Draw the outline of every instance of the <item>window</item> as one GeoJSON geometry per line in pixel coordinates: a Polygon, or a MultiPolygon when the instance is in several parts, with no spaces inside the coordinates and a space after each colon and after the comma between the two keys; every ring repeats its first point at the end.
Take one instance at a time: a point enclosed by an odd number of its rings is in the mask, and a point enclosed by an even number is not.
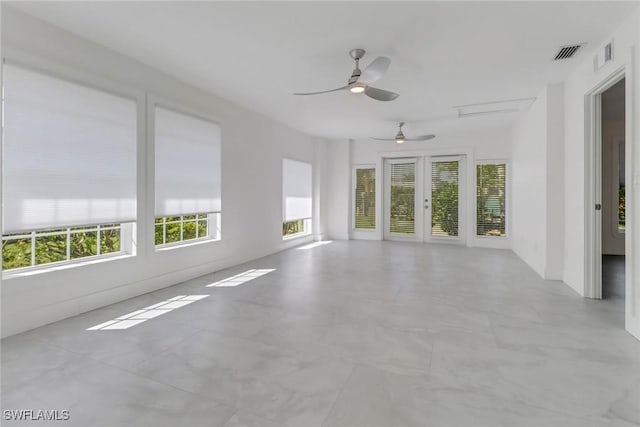
{"type": "Polygon", "coordinates": [[[460,160],[445,161],[432,161],[431,172],[431,196],[432,200],[431,229],[431,235],[443,237],[448,236],[459,236],[459,184],[460,160]]]}
{"type": "Polygon", "coordinates": [[[626,226],[625,205],[625,143],[620,141],[618,149],[618,191],[617,204],[618,208],[617,225],[617,231],[620,233],[625,233],[626,226]]]}
{"type": "Polygon", "coordinates": [[[283,237],[287,237],[295,235],[308,234],[311,232],[312,203],[312,165],[308,163],[287,159],[283,159],[283,237]]]}
{"type": "Polygon", "coordinates": [[[221,138],[219,125],[211,122],[156,106],[155,113],[155,240],[156,246],[180,243],[198,239],[210,239],[216,240],[220,238],[221,187],[221,138]]]}
{"type": "Polygon", "coordinates": [[[18,233],[3,235],[2,240],[3,257],[2,266],[3,270],[9,270],[19,268],[31,267],[59,262],[90,258],[108,254],[122,254],[122,236],[123,226],[119,224],[107,224],[88,227],[79,227],[18,233]]]}
{"type": "Polygon", "coordinates": [[[3,70],[3,213],[3,265],[6,270],[97,256],[118,252],[130,252],[132,244],[131,233],[127,233],[129,242],[122,241],[122,224],[136,221],[136,203],[137,103],[133,100],[5,63],[3,70]]]}
{"type": "Polygon", "coordinates": [[[477,229],[476,234],[479,236],[506,236],[505,208],[506,198],[506,163],[487,164],[478,164],[476,172],[477,185],[476,188],[476,225],[477,229]]]}
{"type": "Polygon", "coordinates": [[[354,211],[354,225],[355,229],[376,229],[376,201],[375,168],[355,168],[354,211]]]}
{"type": "Polygon", "coordinates": [[[390,212],[390,232],[395,233],[413,234],[415,231],[415,188],[416,184],[415,175],[415,162],[408,163],[391,163],[390,212]]]}
{"type": "Polygon", "coordinates": [[[206,214],[185,215],[169,217],[160,217],[155,219],[155,245],[163,245],[182,242],[191,240],[209,239],[218,237],[219,228],[218,221],[219,215],[216,213],[204,213],[206,214]]]}

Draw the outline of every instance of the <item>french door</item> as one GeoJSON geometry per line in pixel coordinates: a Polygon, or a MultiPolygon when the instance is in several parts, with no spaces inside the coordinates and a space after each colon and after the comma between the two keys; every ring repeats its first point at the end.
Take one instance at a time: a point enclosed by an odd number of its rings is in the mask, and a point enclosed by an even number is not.
{"type": "Polygon", "coordinates": [[[464,181],[465,164],[463,156],[439,156],[425,158],[424,189],[424,241],[436,241],[464,242],[464,224],[465,212],[464,181]]]}
{"type": "Polygon", "coordinates": [[[405,158],[401,159],[386,159],[384,173],[385,182],[384,201],[385,211],[384,215],[385,221],[384,238],[388,240],[418,240],[422,227],[421,223],[422,217],[419,208],[419,198],[422,174],[419,167],[420,161],[416,158],[405,158]]]}
{"type": "Polygon", "coordinates": [[[384,239],[392,240],[462,243],[465,241],[465,217],[466,213],[465,198],[465,156],[425,156],[410,158],[386,159],[384,170],[384,239]]]}

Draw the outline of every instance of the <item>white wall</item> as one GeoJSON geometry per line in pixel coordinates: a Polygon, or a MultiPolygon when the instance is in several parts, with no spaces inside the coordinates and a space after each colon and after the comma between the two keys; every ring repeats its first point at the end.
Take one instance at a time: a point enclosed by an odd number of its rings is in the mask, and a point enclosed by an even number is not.
{"type": "Polygon", "coordinates": [[[564,261],[564,241],[563,234],[565,222],[564,213],[564,200],[565,196],[564,177],[564,84],[555,84],[547,86],[547,139],[546,160],[547,164],[546,173],[546,221],[547,225],[546,234],[546,263],[544,277],[553,280],[561,280],[564,261]]]}
{"type": "MultiPolygon", "coordinates": [[[[464,154],[468,157],[466,161],[467,171],[467,223],[470,227],[474,221],[475,203],[475,163],[484,160],[505,160],[508,164],[511,156],[510,131],[506,128],[481,129],[474,132],[458,132],[439,134],[433,140],[422,142],[406,142],[400,146],[392,142],[383,142],[372,140],[352,140],[349,152],[345,146],[340,150],[332,150],[328,160],[336,168],[340,167],[339,177],[329,182],[329,192],[334,195],[339,194],[340,204],[331,206],[341,209],[339,212],[332,212],[329,217],[330,227],[342,233],[346,232],[350,238],[359,239],[381,240],[383,236],[383,158],[391,157],[464,154]],[[352,171],[354,166],[365,166],[363,165],[376,166],[376,230],[354,230],[350,220],[348,225],[343,218],[352,218],[352,171]],[[347,171],[346,185],[344,175],[347,171]],[[350,162],[345,165],[346,159],[350,162]]],[[[466,245],[505,248],[510,248],[510,237],[502,238],[476,238],[470,230],[466,245]]],[[[509,192],[510,182],[507,182],[507,205],[510,205],[509,192]]]]}
{"type": "Polygon", "coordinates": [[[565,241],[563,278],[565,282],[580,294],[585,296],[586,270],[589,256],[585,248],[586,225],[585,216],[587,200],[585,165],[587,158],[586,145],[585,96],[622,68],[626,69],[627,86],[626,90],[627,120],[627,152],[626,163],[628,167],[626,178],[628,183],[627,204],[629,226],[626,235],[626,274],[627,278],[626,295],[626,329],[640,339],[640,204],[640,131],[640,46],[640,11],[636,11],[609,39],[615,40],[614,61],[597,71],[593,71],[593,57],[586,57],[565,83],[565,188],[570,189],[565,195],[565,241]]]}
{"type": "Polygon", "coordinates": [[[512,131],[513,157],[513,250],[541,276],[547,279],[560,279],[562,271],[564,211],[563,164],[564,154],[563,143],[564,137],[563,88],[561,84],[547,86],[538,94],[534,103],[515,123],[512,131]]]}
{"type": "Polygon", "coordinates": [[[349,213],[351,180],[350,175],[351,141],[347,140],[335,140],[329,141],[327,149],[328,197],[328,234],[330,239],[339,239],[344,240],[349,239],[350,219],[349,213]]]}
{"type": "Polygon", "coordinates": [[[326,240],[328,237],[328,193],[326,183],[328,179],[328,166],[327,161],[328,141],[322,138],[314,138],[313,143],[314,158],[313,169],[314,200],[313,215],[313,234],[315,240],[326,240]]]}
{"type": "Polygon", "coordinates": [[[626,103],[626,118],[634,117],[633,123],[627,124],[626,148],[626,179],[627,185],[626,200],[627,218],[625,250],[627,258],[626,269],[625,328],[640,340],[640,266],[638,265],[640,256],[640,122],[638,118],[640,114],[640,9],[636,13],[635,25],[632,20],[631,27],[635,26],[635,44],[630,48],[631,52],[629,60],[631,71],[627,76],[626,103]]]}
{"type": "MultiPolygon", "coordinates": [[[[2,283],[2,336],[7,336],[140,294],[171,285],[184,280],[259,257],[311,240],[312,236],[286,241],[282,241],[281,228],[282,156],[310,162],[314,161],[314,143],[311,137],[172,78],[133,60],[3,6],[2,15],[2,39],[3,55],[11,60],[25,63],[100,85],[103,81],[118,85],[138,95],[143,91],[173,103],[215,118],[222,127],[222,240],[162,251],[154,251],[152,229],[153,211],[138,203],[138,256],[47,272],[4,279],[2,283]]],[[[139,189],[148,193],[150,180],[145,178],[145,156],[140,161],[139,189]]],[[[144,153],[148,137],[142,129],[139,150],[144,153]]],[[[140,200],[145,200],[150,194],[139,194],[140,200]]],[[[317,213],[322,211],[322,203],[318,202],[317,213]]],[[[320,187],[316,181],[314,187],[318,192],[320,187]]],[[[321,153],[323,148],[316,147],[315,151],[321,153]]],[[[316,179],[323,174],[313,174],[316,179]]]]}
{"type": "Polygon", "coordinates": [[[513,175],[512,179],[513,185],[512,190],[513,204],[512,208],[513,216],[512,228],[513,232],[512,245],[513,250],[539,274],[543,277],[546,265],[546,211],[547,207],[546,192],[546,172],[547,132],[547,92],[546,87],[536,98],[530,109],[519,118],[513,128],[512,163],[513,175]]]}

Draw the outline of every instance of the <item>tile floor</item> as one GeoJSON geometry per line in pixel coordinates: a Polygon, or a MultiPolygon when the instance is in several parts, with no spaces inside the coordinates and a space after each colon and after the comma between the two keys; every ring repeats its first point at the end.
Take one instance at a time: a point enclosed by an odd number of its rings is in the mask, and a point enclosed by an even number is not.
{"type": "MultiPolygon", "coordinates": [[[[510,251],[390,242],[341,241],[305,250],[293,249],[113,305],[2,340],[2,409],[69,409],[70,421],[50,423],[59,426],[211,426],[232,427],[393,426],[591,427],[640,425],[640,343],[623,330],[623,306],[621,298],[598,301],[583,299],[562,283],[542,280],[510,251]],[[158,315],[126,329],[86,329],[145,308],[158,315]],[[209,295],[186,305],[172,308],[149,307],[181,295],[209,295]],[[252,269],[275,269],[246,281],[235,279],[218,286],[209,285],[252,269]]],[[[44,426],[47,422],[5,422],[1,425],[44,426]]]]}

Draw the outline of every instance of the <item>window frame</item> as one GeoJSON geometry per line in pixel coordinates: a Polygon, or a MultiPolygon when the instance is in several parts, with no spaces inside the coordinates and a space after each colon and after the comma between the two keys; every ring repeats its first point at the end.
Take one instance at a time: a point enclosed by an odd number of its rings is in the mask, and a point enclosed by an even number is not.
{"type": "Polygon", "coordinates": [[[628,191],[625,181],[624,189],[625,209],[624,208],[625,219],[624,228],[621,229],[619,220],[620,212],[620,197],[619,193],[621,184],[620,179],[620,167],[623,163],[626,171],[627,166],[625,161],[626,145],[625,140],[619,140],[616,145],[617,149],[614,156],[614,170],[616,173],[616,177],[617,185],[615,190],[616,192],[614,197],[612,197],[614,215],[612,215],[613,227],[613,236],[618,239],[623,238],[626,234],[626,215],[627,211],[626,206],[626,202],[628,191]]]}
{"type": "Polygon", "coordinates": [[[204,213],[180,215],[179,221],[171,221],[167,222],[166,219],[171,217],[155,217],[153,225],[154,232],[153,235],[154,245],[157,250],[186,246],[197,243],[220,240],[220,224],[221,212],[204,213]],[[198,235],[198,223],[202,221],[206,221],[207,227],[207,234],[204,236],[198,236],[194,238],[184,239],[184,223],[196,222],[196,235],[198,235]],[[166,242],[166,224],[180,223],[180,240],[173,242],[166,242]],[[155,230],[158,225],[163,225],[163,243],[159,244],[155,244],[155,230]],[[196,216],[196,219],[184,219],[185,216],[196,216]],[[202,215],[207,215],[206,219],[197,218],[202,215]],[[163,219],[162,223],[157,223],[157,219],[163,219]]]}
{"type": "Polygon", "coordinates": [[[283,221],[282,224],[283,225],[286,223],[293,222],[302,221],[303,225],[303,231],[296,233],[285,235],[283,233],[282,238],[284,240],[289,240],[297,238],[311,235],[312,233],[311,226],[312,228],[312,218],[303,218],[298,220],[288,221],[283,221]]]}
{"type": "Polygon", "coordinates": [[[378,207],[379,199],[377,190],[378,184],[378,170],[376,164],[358,164],[352,166],[352,178],[351,201],[351,228],[352,232],[364,232],[366,233],[377,232],[379,228],[378,207]],[[356,209],[357,205],[356,201],[357,179],[357,170],[360,169],[373,169],[374,173],[374,187],[373,191],[375,199],[374,211],[375,213],[375,226],[372,228],[356,228],[356,209]]]}
{"type": "MultiPolygon", "coordinates": [[[[145,195],[141,191],[144,180],[144,174],[140,172],[143,168],[145,145],[144,131],[146,124],[145,107],[146,91],[137,87],[117,82],[111,79],[54,61],[45,58],[33,56],[12,48],[7,48],[3,53],[3,63],[18,67],[56,79],[130,100],[136,104],[136,125],[137,131],[136,146],[137,168],[136,184],[137,188],[136,197],[136,210],[143,203],[145,195]]],[[[117,252],[24,267],[5,270],[0,263],[1,276],[3,280],[29,275],[34,275],[64,269],[78,267],[137,256],[138,246],[137,239],[140,216],[138,212],[134,221],[119,223],[121,227],[121,233],[120,240],[121,250],[117,252]]],[[[92,227],[96,224],[78,224],[66,228],[92,227]]],[[[4,241],[4,236],[0,229],[0,240],[4,241]]],[[[0,149],[0,163],[4,161],[0,149]]],[[[31,230],[24,233],[28,234],[37,230],[31,230]]],[[[0,89],[4,82],[0,81],[0,89]]],[[[2,180],[0,175],[0,184],[2,180]]]]}
{"type": "MultiPolygon", "coordinates": [[[[313,195],[314,175],[313,161],[302,160],[295,158],[286,156],[282,156],[280,161],[281,175],[281,188],[284,184],[284,160],[308,164],[311,166],[311,198],[312,206],[311,217],[307,218],[299,218],[294,220],[288,221],[281,220],[281,227],[286,223],[299,221],[303,221],[303,230],[304,231],[288,235],[282,234],[282,240],[284,241],[312,235],[313,231],[313,209],[314,199],[313,195]]],[[[284,216],[285,206],[284,193],[281,193],[282,216],[284,216]]]]}
{"type": "Polygon", "coordinates": [[[13,240],[29,239],[31,248],[30,263],[32,265],[8,269],[2,269],[4,279],[22,275],[26,273],[32,273],[88,264],[135,255],[132,236],[135,232],[136,222],[106,224],[67,227],[63,229],[48,229],[34,230],[20,234],[16,233],[1,236],[2,243],[13,240]],[[35,252],[37,237],[49,237],[51,236],[66,236],[65,243],[66,259],[36,265],[35,252]],[[75,233],[97,232],[96,245],[96,255],[92,255],[78,258],[71,258],[71,235],[75,233]],[[104,230],[113,230],[120,229],[120,250],[104,254],[100,254],[100,232],[104,230]]]}
{"type": "Polygon", "coordinates": [[[421,233],[420,222],[416,217],[420,206],[419,202],[420,198],[419,194],[422,184],[423,178],[420,171],[422,163],[422,156],[414,156],[410,157],[402,157],[386,158],[384,166],[385,170],[384,197],[384,207],[383,212],[385,225],[383,231],[385,238],[401,240],[413,240],[418,239],[421,233]],[[409,164],[414,163],[414,233],[406,233],[391,231],[391,204],[392,166],[395,164],[409,164]]]}
{"type": "MultiPolygon", "coordinates": [[[[149,222],[148,228],[148,243],[152,251],[163,251],[187,247],[199,244],[214,243],[222,241],[222,207],[224,178],[223,173],[223,152],[224,134],[222,120],[218,117],[203,111],[163,97],[148,91],[146,105],[146,126],[147,144],[146,161],[147,165],[146,190],[149,195],[147,201],[149,208],[146,218],[149,222]],[[184,240],[157,245],[155,243],[155,235],[156,219],[155,206],[156,189],[155,184],[155,175],[156,119],[155,108],[160,108],[196,119],[209,122],[216,125],[220,128],[220,190],[221,207],[219,212],[205,212],[209,216],[207,229],[210,237],[184,240]],[[213,227],[215,225],[215,233],[211,234],[213,227]]],[[[180,216],[199,215],[196,213],[187,213],[180,216]]]]}
{"type": "Polygon", "coordinates": [[[476,159],[473,169],[473,186],[474,190],[473,195],[473,228],[474,238],[481,239],[488,239],[492,241],[504,240],[510,238],[510,232],[511,212],[510,208],[511,198],[510,173],[510,162],[506,159],[476,159]],[[505,234],[502,236],[496,236],[478,235],[477,218],[477,168],[481,165],[504,165],[505,165],[505,234]]]}

